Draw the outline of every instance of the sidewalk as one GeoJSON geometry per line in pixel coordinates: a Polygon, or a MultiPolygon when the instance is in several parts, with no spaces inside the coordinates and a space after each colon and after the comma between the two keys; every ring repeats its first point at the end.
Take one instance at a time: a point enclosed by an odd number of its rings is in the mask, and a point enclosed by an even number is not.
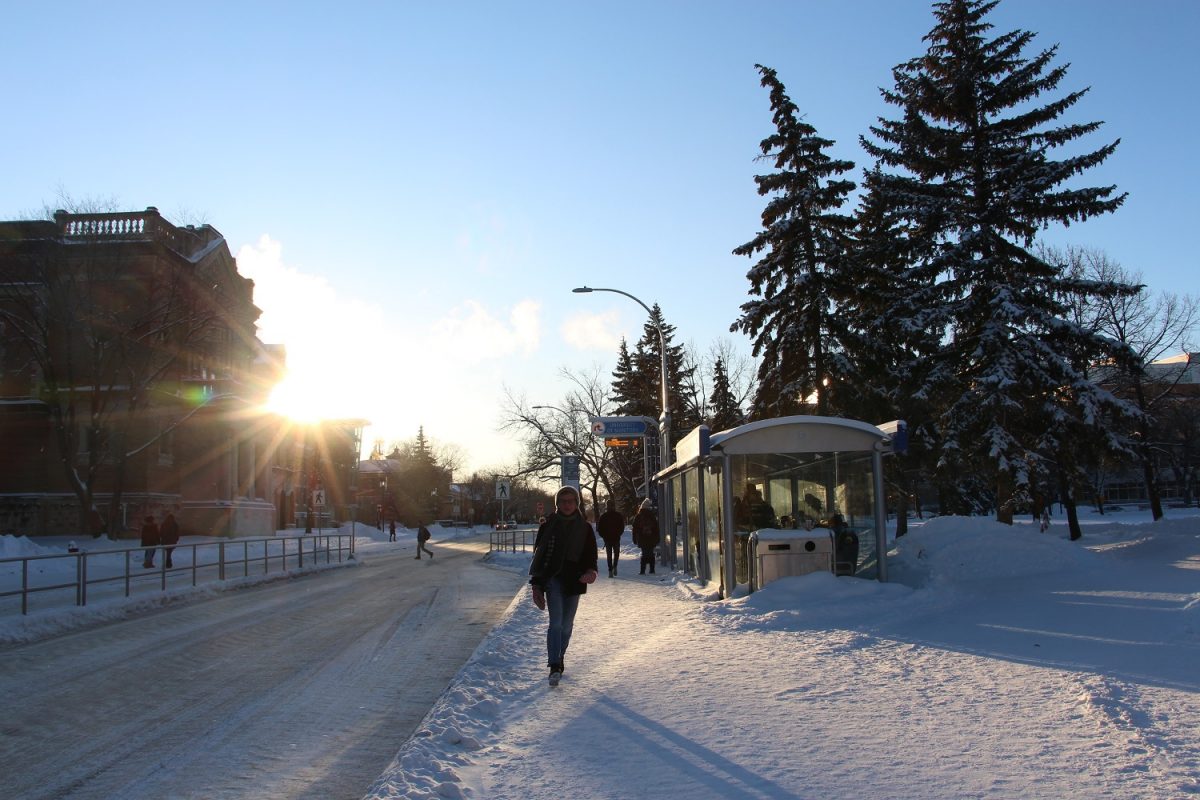
{"type": "Polygon", "coordinates": [[[1200,597],[1194,579],[1200,558],[1196,520],[1114,532],[1121,554],[1083,551],[1060,535],[943,517],[923,537],[909,534],[895,563],[898,576],[919,576],[917,587],[817,574],[778,581],[751,596],[705,603],[703,589],[681,575],[640,576],[627,555],[619,579],[600,578],[583,596],[561,686],[546,686],[544,618],[523,591],[366,797],[370,798],[449,797],[496,798],[906,798],[1018,797],[1152,798],[1200,793],[1200,683],[1187,666],[1200,662],[1200,597]],[[1049,617],[1037,610],[1066,580],[1093,588],[1070,594],[1049,617]],[[1158,673],[1132,674],[1145,647],[1165,657],[1158,673]],[[1131,611],[1098,642],[1093,635],[1118,605],[1131,611]],[[980,545],[978,561],[964,561],[961,544],[980,545]],[[1140,559],[1145,571],[1129,570],[1129,558],[1140,559]],[[1146,591],[1128,586],[1136,572],[1146,591]],[[1110,590],[1105,577],[1122,577],[1110,590]]]}

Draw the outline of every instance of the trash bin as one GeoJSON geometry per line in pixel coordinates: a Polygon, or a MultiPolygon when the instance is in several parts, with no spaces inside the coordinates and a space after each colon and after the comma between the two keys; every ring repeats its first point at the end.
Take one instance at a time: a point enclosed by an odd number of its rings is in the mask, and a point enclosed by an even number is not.
{"type": "Polygon", "coordinates": [[[833,572],[834,544],[831,531],[762,530],[751,533],[749,541],[752,571],[750,578],[750,590],[754,591],[778,578],[803,575],[818,571],[833,572]]]}

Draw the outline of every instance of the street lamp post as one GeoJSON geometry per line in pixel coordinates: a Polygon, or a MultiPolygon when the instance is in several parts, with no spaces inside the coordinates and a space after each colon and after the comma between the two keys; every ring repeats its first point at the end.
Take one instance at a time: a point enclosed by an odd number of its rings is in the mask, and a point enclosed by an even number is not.
{"type": "Polygon", "coordinates": [[[572,290],[575,293],[610,292],[622,295],[631,299],[645,309],[654,324],[660,340],[661,398],[662,413],[659,422],[659,470],[665,466],[664,459],[671,460],[670,432],[671,414],[670,416],[667,375],[667,358],[665,338],[661,325],[654,318],[654,314],[646,304],[633,295],[618,289],[581,286],[572,290]]]}
{"type": "MultiPolygon", "coordinates": [[[[611,292],[622,295],[639,304],[647,313],[655,325],[660,341],[661,397],[662,412],[659,421],[659,471],[672,462],[670,435],[671,414],[669,408],[666,341],[662,328],[649,307],[637,297],[622,290],[582,286],[574,289],[573,293],[611,292]]],[[[668,536],[666,546],[660,549],[660,564],[674,564],[677,542],[675,542],[674,503],[670,483],[663,483],[658,494],[659,517],[668,536]]],[[[646,486],[647,494],[650,486],[646,486]]]]}

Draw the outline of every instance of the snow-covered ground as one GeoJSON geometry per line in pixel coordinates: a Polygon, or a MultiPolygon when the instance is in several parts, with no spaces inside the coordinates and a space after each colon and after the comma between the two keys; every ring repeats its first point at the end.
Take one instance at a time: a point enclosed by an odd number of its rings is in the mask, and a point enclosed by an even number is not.
{"type": "MultiPolygon", "coordinates": [[[[820,574],[780,580],[751,595],[715,601],[711,589],[678,574],[638,575],[636,554],[627,548],[617,580],[601,577],[582,600],[562,686],[546,686],[543,613],[536,610],[524,588],[373,787],[362,787],[368,798],[432,797],[943,798],[985,797],[1180,798],[1200,795],[1200,511],[1170,508],[1167,520],[1149,524],[1146,511],[1087,517],[1083,542],[1069,543],[1061,518],[1044,534],[1026,521],[1010,528],[979,518],[938,518],[916,526],[894,547],[890,584],[820,574]]],[[[242,580],[102,601],[85,609],[51,608],[23,618],[9,604],[0,611],[0,641],[23,641],[99,618],[135,615],[146,607],[222,590],[242,580]]],[[[383,532],[357,527],[359,554],[412,550],[415,532],[401,529],[395,544],[383,532]]],[[[65,551],[66,541],[0,538],[3,556],[65,551]]],[[[495,566],[524,572],[529,554],[489,555],[495,566]]],[[[434,550],[440,541],[477,532],[434,528],[434,550]]],[[[88,548],[124,545],[87,540],[88,548]]]]}
{"type": "MultiPolygon", "coordinates": [[[[1200,517],[1195,509],[1171,509],[1167,519],[1151,524],[1145,511],[1087,517],[1083,542],[1070,543],[1060,519],[1044,534],[1027,522],[1009,528],[980,518],[937,518],[915,528],[895,546],[889,584],[820,574],[782,579],[752,595],[714,602],[710,589],[678,575],[639,576],[631,549],[617,579],[600,578],[583,597],[561,686],[546,686],[544,620],[524,589],[367,796],[372,799],[429,797],[944,798],[988,797],[1176,798],[1200,795],[1200,517]]],[[[509,555],[495,560],[523,570],[528,558],[509,555]]]]}

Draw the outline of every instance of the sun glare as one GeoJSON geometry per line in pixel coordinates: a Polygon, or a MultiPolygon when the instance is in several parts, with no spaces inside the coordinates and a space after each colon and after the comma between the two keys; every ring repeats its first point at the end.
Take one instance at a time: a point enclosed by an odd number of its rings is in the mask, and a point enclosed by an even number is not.
{"type": "Polygon", "coordinates": [[[289,375],[274,388],[266,404],[268,410],[296,422],[305,423],[313,423],[331,417],[327,396],[322,392],[310,387],[305,386],[293,376],[289,375]]]}

